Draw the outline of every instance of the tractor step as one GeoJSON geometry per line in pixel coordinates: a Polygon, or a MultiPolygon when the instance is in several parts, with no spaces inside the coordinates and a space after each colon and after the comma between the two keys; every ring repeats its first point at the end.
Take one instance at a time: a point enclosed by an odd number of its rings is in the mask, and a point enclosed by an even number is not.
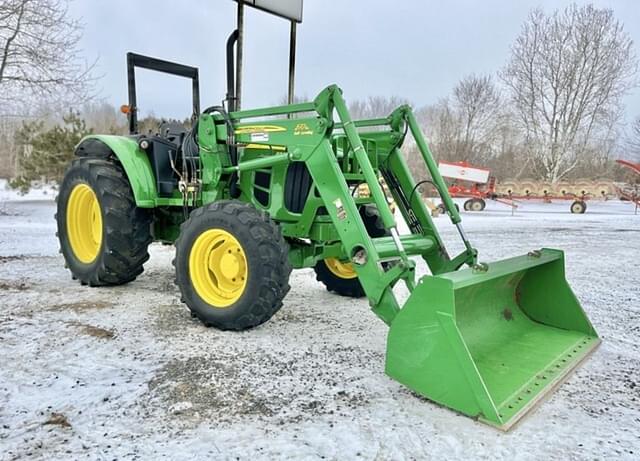
{"type": "MultiPolygon", "coordinates": [[[[413,234],[400,236],[400,239],[407,255],[423,255],[436,248],[436,244],[433,239],[420,235],[415,235],[413,234]]],[[[372,239],[377,252],[382,259],[394,257],[399,255],[397,247],[392,237],[381,237],[372,239]]]]}

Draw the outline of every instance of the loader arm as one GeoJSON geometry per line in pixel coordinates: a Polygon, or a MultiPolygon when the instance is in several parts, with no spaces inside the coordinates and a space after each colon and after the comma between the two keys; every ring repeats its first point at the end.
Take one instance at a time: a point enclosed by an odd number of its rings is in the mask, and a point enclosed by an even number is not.
{"type": "MultiPolygon", "coordinates": [[[[455,270],[464,264],[473,265],[476,261],[476,253],[461,231],[467,250],[451,259],[422,201],[416,191],[418,185],[412,177],[399,149],[404,139],[403,133],[407,128],[416,139],[432,179],[446,204],[452,221],[461,230],[460,218],[410,108],[403,105],[387,118],[359,121],[352,121],[339,87],[332,85],[319,94],[312,104],[306,103],[283,107],[232,113],[231,117],[239,122],[235,126],[236,140],[258,147],[263,143],[272,149],[269,155],[253,159],[242,158],[238,165],[222,171],[251,171],[293,161],[304,161],[341,242],[343,258],[352,263],[373,310],[386,324],[391,324],[400,307],[392,289],[401,279],[411,291],[415,286],[415,263],[408,256],[417,255],[423,257],[434,274],[455,270]],[[343,169],[351,158],[356,162],[358,171],[367,185],[385,228],[389,230],[390,237],[370,238],[358,213],[358,206],[351,193],[343,169]],[[384,136],[393,140],[380,154],[368,151],[358,130],[367,127],[385,127],[388,131],[384,136]],[[378,178],[380,174],[386,179],[404,218],[410,224],[412,235],[400,236],[396,222],[378,178]],[[307,111],[312,108],[320,117],[315,121],[288,119],[266,124],[245,123],[246,119],[307,111]],[[341,130],[346,141],[340,156],[330,140],[334,130],[341,130]],[[296,137],[299,126],[304,126],[306,136],[296,137]],[[268,132],[268,142],[259,140],[268,132]],[[382,266],[384,261],[394,261],[391,265],[382,266]],[[377,170],[372,163],[372,157],[378,165],[377,170]],[[292,145],[291,132],[296,140],[292,145]],[[285,146],[281,150],[273,146],[285,146]]],[[[272,210],[271,215],[278,218],[278,210],[272,210]]]]}
{"type": "MultiPolygon", "coordinates": [[[[281,222],[286,235],[303,238],[313,226],[331,227],[336,236],[324,242],[320,254],[307,254],[304,261],[333,256],[352,265],[374,313],[390,326],[387,346],[386,373],[427,398],[506,430],[547,394],[601,343],[565,278],[562,251],[545,249],[490,264],[477,264],[477,254],[463,230],[460,218],[411,108],[403,105],[385,119],[353,121],[338,86],[329,86],[311,103],[232,113],[237,142],[249,146],[237,165],[221,169],[224,174],[258,171],[262,168],[304,162],[328,216],[318,216],[311,199],[297,222],[281,222]],[[430,177],[466,249],[451,259],[417,190],[421,182],[415,181],[399,149],[407,133],[412,134],[430,177]],[[360,203],[349,190],[355,180],[365,182],[389,237],[370,237],[358,209],[360,203]],[[378,177],[383,176],[411,233],[401,236],[378,177]],[[263,124],[246,123],[244,119],[314,111],[319,115],[315,118],[269,120],[263,124]],[[433,273],[416,280],[414,256],[422,256],[433,273]],[[402,280],[411,293],[403,306],[395,296],[394,286],[402,280]]],[[[277,204],[269,212],[276,219],[287,217],[277,204]]]]}

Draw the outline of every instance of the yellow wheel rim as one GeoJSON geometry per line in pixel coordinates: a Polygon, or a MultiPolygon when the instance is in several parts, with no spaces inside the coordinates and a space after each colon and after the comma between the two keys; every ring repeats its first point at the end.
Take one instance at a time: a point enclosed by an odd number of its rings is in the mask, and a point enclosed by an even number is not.
{"type": "Polygon", "coordinates": [[[344,279],[352,279],[357,277],[357,274],[354,269],[352,263],[346,262],[345,264],[336,258],[325,258],[325,263],[330,272],[331,272],[338,277],[344,279]]]}
{"type": "Polygon", "coordinates": [[[248,269],[245,252],[236,238],[227,231],[220,229],[210,229],[199,235],[192,246],[189,257],[189,263],[190,279],[196,292],[205,302],[213,307],[220,308],[228,307],[240,299],[245,289],[248,276],[248,269]]]}
{"type": "Polygon", "coordinates": [[[72,190],[67,203],[66,216],[66,221],[67,233],[71,248],[76,258],[83,263],[87,264],[93,262],[98,256],[102,243],[103,231],[102,214],[100,204],[95,193],[89,185],[85,184],[78,184],[72,190]]]}

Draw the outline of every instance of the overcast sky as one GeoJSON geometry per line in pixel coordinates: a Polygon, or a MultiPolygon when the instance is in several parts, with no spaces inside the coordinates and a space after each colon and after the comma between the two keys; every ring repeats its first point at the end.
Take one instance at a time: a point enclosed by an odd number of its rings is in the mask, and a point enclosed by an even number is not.
{"type": "MultiPolygon", "coordinates": [[[[347,100],[375,95],[395,95],[405,97],[418,106],[435,102],[448,94],[460,78],[469,73],[494,73],[504,65],[509,55],[509,50],[531,8],[539,5],[547,11],[570,4],[565,0],[438,0],[304,0],[304,21],[298,28],[298,47],[296,94],[312,98],[327,85],[335,83],[342,87],[347,100]]],[[[235,26],[235,3],[230,0],[107,0],[77,0],[71,4],[71,14],[82,19],[86,26],[82,46],[87,59],[98,59],[97,73],[102,76],[99,85],[103,98],[116,106],[127,102],[125,52],[132,51],[195,66],[200,68],[202,107],[219,103],[225,93],[225,40],[235,26]]],[[[245,18],[245,48],[243,92],[243,108],[250,108],[278,104],[286,94],[287,82],[289,23],[282,19],[247,7],[245,18]]],[[[190,113],[190,87],[188,81],[138,70],[138,103],[143,114],[152,111],[158,116],[185,117],[190,113]]],[[[635,42],[636,52],[640,56],[640,0],[596,0],[592,2],[577,1],[612,8],[635,42]]],[[[640,115],[640,87],[627,97],[627,119],[640,115]]]]}

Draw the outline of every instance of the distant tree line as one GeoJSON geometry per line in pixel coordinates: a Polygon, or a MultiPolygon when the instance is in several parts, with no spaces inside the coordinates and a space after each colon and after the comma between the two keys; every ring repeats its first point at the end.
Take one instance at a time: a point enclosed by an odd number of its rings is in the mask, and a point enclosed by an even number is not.
{"type": "MultiPolygon", "coordinates": [[[[26,192],[35,182],[59,182],[74,156],[74,148],[85,136],[95,133],[117,135],[128,135],[128,126],[126,117],[109,104],[104,102],[86,104],[81,111],[69,111],[59,119],[43,118],[23,121],[13,133],[12,142],[15,169],[7,176],[10,180],[8,185],[26,192]]],[[[138,121],[139,131],[143,133],[157,133],[160,125],[164,122],[175,122],[189,128],[191,119],[180,120],[162,119],[149,114],[138,121]]]]}
{"type": "MultiPolygon", "coordinates": [[[[631,39],[610,9],[572,5],[549,14],[539,9],[531,11],[511,49],[511,54],[504,66],[493,75],[468,74],[454,85],[450,93],[431,105],[415,108],[432,150],[439,159],[468,162],[489,168],[500,180],[530,178],[552,182],[574,178],[621,178],[621,171],[615,167],[614,158],[640,159],[640,114],[625,131],[623,98],[637,83],[638,62],[631,39]]],[[[1,0],[0,8],[0,176],[14,179],[11,184],[24,189],[37,180],[58,180],[72,156],[73,146],[88,133],[126,134],[126,118],[111,105],[96,101],[92,88],[91,66],[79,63],[80,24],[68,17],[65,0],[1,0]],[[16,104],[16,94],[34,103],[30,105],[16,104]],[[76,112],[64,107],[81,107],[76,112]]],[[[349,102],[353,118],[383,117],[408,100],[396,96],[376,97],[349,102]]],[[[409,139],[404,152],[415,177],[427,175],[418,152],[409,139]]],[[[140,121],[141,132],[154,131],[162,120],[152,116],[140,121]]]]}
{"type": "MultiPolygon", "coordinates": [[[[78,125],[77,114],[70,113],[61,118],[53,115],[69,113],[67,107],[75,107],[93,99],[95,95],[93,91],[94,86],[93,65],[84,61],[79,44],[82,34],[82,24],[68,14],[68,0],[0,0],[0,176],[13,177],[37,169],[48,168],[47,164],[36,158],[43,149],[48,152],[49,146],[55,145],[51,154],[56,156],[68,141],[67,129],[73,132],[81,129],[78,125]],[[25,145],[35,134],[49,128],[53,130],[44,137],[33,137],[34,145],[25,145]],[[54,129],[51,120],[59,120],[62,126],[54,129]],[[34,152],[34,157],[25,154],[29,152],[34,152]]],[[[43,177],[51,176],[49,172],[44,171],[43,177]]]]}

